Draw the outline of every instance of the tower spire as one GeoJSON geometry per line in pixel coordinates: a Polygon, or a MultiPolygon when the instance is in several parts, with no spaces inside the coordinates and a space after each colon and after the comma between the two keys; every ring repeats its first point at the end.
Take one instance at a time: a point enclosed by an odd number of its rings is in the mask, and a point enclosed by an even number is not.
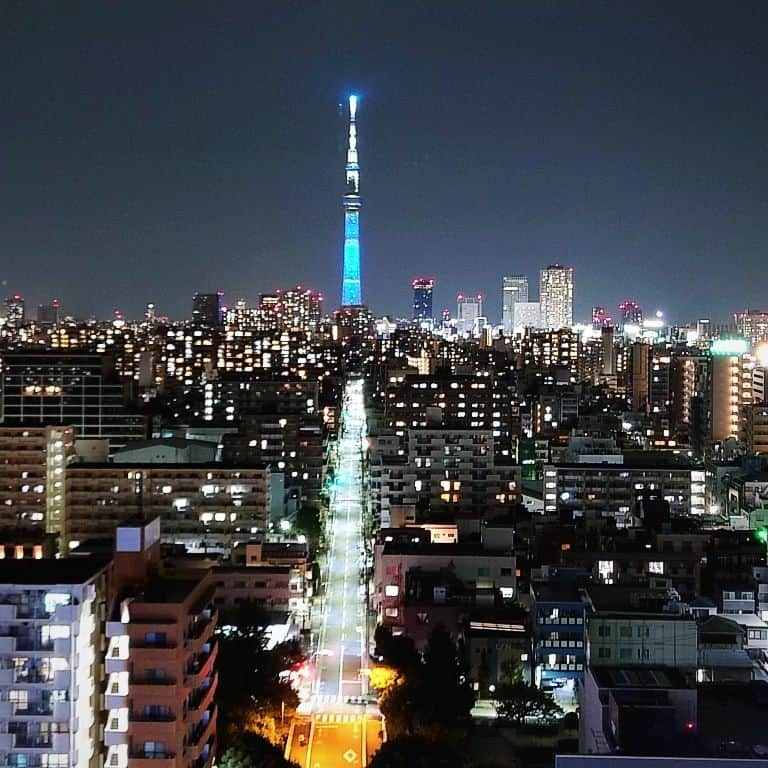
{"type": "Polygon", "coordinates": [[[358,103],[357,95],[352,94],[348,98],[349,114],[349,123],[348,144],[346,160],[346,190],[343,199],[345,222],[345,231],[343,256],[342,306],[362,305],[360,270],[359,220],[361,204],[359,190],[359,179],[360,173],[358,157],[356,116],[358,103]]]}

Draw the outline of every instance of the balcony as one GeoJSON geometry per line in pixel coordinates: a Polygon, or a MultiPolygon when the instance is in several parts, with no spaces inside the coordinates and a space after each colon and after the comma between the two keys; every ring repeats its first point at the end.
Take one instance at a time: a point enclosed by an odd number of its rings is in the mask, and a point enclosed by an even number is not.
{"type": "Polygon", "coordinates": [[[59,753],[67,753],[70,749],[70,733],[55,733],[43,736],[30,734],[18,733],[12,735],[15,736],[13,748],[26,751],[49,750],[59,753]]]}
{"type": "Polygon", "coordinates": [[[132,753],[130,756],[130,762],[131,768],[176,768],[177,764],[175,754],[167,753],[157,754],[153,756],[149,756],[143,753],[132,753]]]}
{"type": "Polygon", "coordinates": [[[203,645],[209,641],[215,627],[218,616],[217,610],[208,610],[203,612],[203,617],[198,619],[190,629],[188,636],[185,642],[186,647],[194,653],[199,653],[202,649],[203,645]],[[204,616],[207,612],[207,617],[204,616]]]}
{"type": "Polygon", "coordinates": [[[218,684],[218,676],[210,679],[207,684],[203,683],[191,696],[189,700],[189,710],[186,719],[191,722],[199,719],[201,711],[206,709],[210,704],[216,691],[218,684]]]}
{"type": "Polygon", "coordinates": [[[215,704],[210,709],[203,713],[204,720],[194,727],[190,733],[187,745],[187,750],[190,756],[193,760],[199,758],[208,742],[214,737],[216,727],[217,709],[215,704]]]}
{"type": "Polygon", "coordinates": [[[207,646],[204,645],[200,654],[193,658],[187,670],[187,674],[185,679],[185,683],[194,689],[198,688],[204,679],[210,676],[216,659],[218,654],[218,642],[215,641],[207,646]]]}

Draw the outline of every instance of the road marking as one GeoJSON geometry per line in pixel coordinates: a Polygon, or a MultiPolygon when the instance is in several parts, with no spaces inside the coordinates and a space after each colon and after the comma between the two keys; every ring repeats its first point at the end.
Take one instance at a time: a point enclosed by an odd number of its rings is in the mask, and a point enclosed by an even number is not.
{"type": "Polygon", "coordinates": [[[351,764],[351,763],[355,762],[357,757],[357,753],[352,749],[348,749],[342,756],[344,760],[351,764]]]}

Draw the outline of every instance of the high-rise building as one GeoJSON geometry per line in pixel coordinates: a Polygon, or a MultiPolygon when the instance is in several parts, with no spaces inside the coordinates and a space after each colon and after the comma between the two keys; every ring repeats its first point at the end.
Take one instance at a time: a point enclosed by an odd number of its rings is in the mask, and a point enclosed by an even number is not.
{"type": "Polygon", "coordinates": [[[195,323],[202,325],[213,326],[217,326],[221,324],[223,317],[222,292],[216,293],[196,293],[193,298],[192,318],[195,323]]]}
{"type": "Polygon", "coordinates": [[[622,326],[629,325],[638,326],[642,324],[643,314],[642,309],[637,301],[631,299],[623,301],[618,304],[619,316],[619,322],[622,326]]]}
{"type": "Polygon", "coordinates": [[[475,335],[477,330],[478,320],[482,315],[482,295],[479,294],[471,296],[459,293],[457,297],[457,332],[464,335],[475,335]]]}
{"type": "Polygon", "coordinates": [[[102,765],[129,765],[125,762],[105,763],[101,701],[104,697],[103,617],[108,605],[109,568],[106,559],[94,557],[54,559],[3,559],[0,565],[0,702],[0,738],[4,763],[8,766],[79,766],[91,768],[102,765]]]}
{"type": "Polygon", "coordinates": [[[748,309],[734,314],[734,320],[737,332],[748,340],[754,346],[764,341],[768,340],[768,311],[748,309]]]}
{"type": "Polygon", "coordinates": [[[346,191],[343,198],[343,204],[345,216],[345,229],[343,257],[342,306],[358,306],[362,304],[360,261],[360,216],[361,200],[359,190],[360,169],[358,156],[356,119],[357,99],[356,95],[350,95],[348,100],[349,108],[349,127],[346,169],[346,191]]]}
{"type": "Polygon", "coordinates": [[[503,276],[502,287],[502,325],[504,334],[508,336],[512,334],[514,330],[515,305],[519,302],[528,302],[528,281],[527,277],[521,275],[503,276]]]}
{"type": "Polygon", "coordinates": [[[60,318],[60,304],[58,299],[53,299],[49,304],[39,305],[37,311],[37,322],[42,326],[55,326],[59,324],[60,318]]]}
{"type": "Polygon", "coordinates": [[[592,323],[593,329],[598,330],[604,328],[613,326],[613,320],[608,314],[606,308],[602,306],[593,306],[592,311],[592,323]]]}
{"type": "Polygon", "coordinates": [[[10,328],[17,329],[23,325],[25,313],[25,305],[23,297],[19,294],[15,294],[5,300],[6,315],[6,323],[10,328]]]}
{"type": "MultiPolygon", "coordinates": [[[[156,519],[123,525],[117,528],[112,574],[112,600],[106,624],[106,653],[97,657],[108,677],[101,699],[104,703],[103,745],[107,747],[106,758],[90,764],[131,768],[148,765],[166,766],[170,768],[209,768],[213,763],[216,740],[217,710],[214,699],[218,681],[216,666],[218,647],[215,631],[218,614],[213,600],[214,588],[211,571],[205,571],[176,579],[162,575],[160,556],[160,521],[156,519]]],[[[90,765],[82,760],[61,765],[90,765]]],[[[79,557],[73,561],[85,563],[93,558],[79,557]]]]}
{"type": "Polygon", "coordinates": [[[278,322],[277,328],[281,330],[288,329],[294,330],[315,331],[321,319],[323,298],[321,294],[306,287],[296,286],[295,288],[285,291],[277,291],[277,302],[274,309],[278,322]]]}
{"type": "Polygon", "coordinates": [[[540,271],[540,299],[542,323],[545,328],[557,329],[573,326],[573,268],[554,264],[540,271]]]}
{"type": "Polygon", "coordinates": [[[745,436],[745,407],[763,400],[763,393],[755,394],[755,372],[759,374],[758,385],[763,388],[762,369],[756,366],[754,358],[749,353],[749,343],[745,338],[721,338],[713,341],[710,346],[711,360],[711,412],[712,438],[716,443],[731,438],[743,440],[745,436]]]}
{"type": "Polygon", "coordinates": [[[435,281],[433,278],[421,277],[417,277],[412,280],[413,296],[413,319],[417,321],[433,321],[433,292],[435,281]]]}
{"type": "Polygon", "coordinates": [[[525,302],[519,301],[515,303],[514,312],[513,333],[517,335],[523,334],[526,328],[539,329],[542,325],[541,310],[541,306],[539,302],[525,302]]]}
{"type": "Polygon", "coordinates": [[[631,375],[630,379],[631,407],[633,412],[643,412],[648,410],[650,393],[649,367],[650,363],[650,345],[640,342],[631,345],[631,375]]]}

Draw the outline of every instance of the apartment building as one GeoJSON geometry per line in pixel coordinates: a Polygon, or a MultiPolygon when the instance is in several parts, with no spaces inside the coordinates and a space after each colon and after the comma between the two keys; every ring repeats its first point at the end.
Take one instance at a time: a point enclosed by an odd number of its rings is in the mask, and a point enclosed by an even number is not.
{"type": "Polygon", "coordinates": [[[47,426],[0,427],[0,528],[35,528],[60,536],[65,518],[65,476],[66,466],[74,451],[74,431],[72,427],[47,426]]]}
{"type": "Polygon", "coordinates": [[[215,665],[218,649],[214,634],[218,613],[213,603],[214,583],[210,572],[191,578],[170,579],[158,575],[160,550],[160,520],[156,519],[148,523],[122,526],[117,531],[114,564],[114,591],[118,599],[106,625],[108,644],[105,667],[108,677],[105,696],[107,719],[104,735],[108,768],[144,768],[151,766],[174,768],[210,768],[215,757],[217,708],[214,699],[218,681],[215,665]]]}
{"type": "Polygon", "coordinates": [[[392,529],[380,534],[374,547],[374,567],[371,606],[377,613],[381,622],[394,627],[403,627],[404,611],[407,596],[406,581],[409,572],[416,569],[426,572],[436,572],[450,569],[457,580],[472,592],[475,598],[486,596],[491,600],[497,594],[506,599],[512,599],[516,593],[516,562],[511,546],[498,549],[486,544],[472,542],[451,544],[444,543],[436,544],[427,541],[420,529],[404,528],[406,538],[397,535],[392,529]]]}
{"type": "Polygon", "coordinates": [[[229,552],[237,542],[243,543],[266,530],[270,498],[270,470],[264,466],[236,467],[216,463],[196,464],[101,464],[81,463],[68,466],[66,477],[67,513],[65,539],[70,549],[77,542],[92,538],[110,538],[121,522],[138,514],[148,519],[158,516],[163,521],[163,542],[183,544],[193,551],[212,551],[229,552]]]}
{"type": "Polygon", "coordinates": [[[273,471],[284,474],[286,487],[295,487],[300,489],[303,498],[316,499],[322,485],[324,458],[323,454],[324,440],[321,417],[279,412],[270,414],[246,414],[241,417],[238,433],[224,435],[222,454],[223,461],[230,464],[243,465],[267,465],[273,471]]]}
{"type": "Polygon", "coordinates": [[[575,690],[575,682],[583,678],[585,664],[586,646],[585,637],[587,604],[576,582],[560,581],[533,581],[531,585],[531,612],[533,627],[533,678],[536,684],[543,687],[556,684],[571,691],[575,690]]]}
{"type": "Polygon", "coordinates": [[[103,621],[108,598],[109,561],[96,558],[85,560],[0,560],[0,759],[3,765],[30,768],[101,768],[103,755],[100,732],[102,673],[101,641],[103,621]]]}
{"type": "Polygon", "coordinates": [[[693,674],[697,665],[698,654],[696,621],[692,614],[684,613],[680,604],[670,599],[666,591],[632,587],[592,585],[585,590],[588,608],[586,641],[587,662],[591,667],[610,666],[657,666],[674,668],[685,674],[693,674]]]}
{"type": "Polygon", "coordinates": [[[635,457],[625,455],[621,463],[576,463],[548,464],[544,466],[544,489],[545,513],[569,512],[575,517],[591,515],[615,519],[618,527],[627,527],[638,504],[648,492],[652,492],[668,503],[672,516],[697,516],[705,513],[705,471],[679,461],[675,457],[653,452],[635,457]]]}

